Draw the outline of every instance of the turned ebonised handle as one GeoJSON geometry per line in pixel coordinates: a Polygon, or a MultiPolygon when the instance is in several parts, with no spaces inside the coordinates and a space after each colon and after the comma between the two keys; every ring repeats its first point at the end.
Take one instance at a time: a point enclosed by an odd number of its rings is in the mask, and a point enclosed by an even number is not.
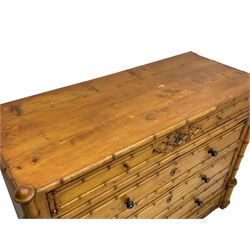
{"type": "Polygon", "coordinates": [[[202,206],[203,205],[203,201],[198,198],[195,200],[195,202],[198,206],[202,206]]]}
{"type": "Polygon", "coordinates": [[[202,175],[202,179],[205,183],[209,183],[210,182],[210,178],[208,176],[204,175],[203,177],[202,175]]]}
{"type": "Polygon", "coordinates": [[[210,148],[208,151],[208,152],[212,157],[216,157],[218,154],[217,150],[213,148],[210,148]]]}
{"type": "Polygon", "coordinates": [[[125,201],[125,204],[128,209],[132,209],[134,206],[134,202],[129,198],[128,197],[125,201]]]}

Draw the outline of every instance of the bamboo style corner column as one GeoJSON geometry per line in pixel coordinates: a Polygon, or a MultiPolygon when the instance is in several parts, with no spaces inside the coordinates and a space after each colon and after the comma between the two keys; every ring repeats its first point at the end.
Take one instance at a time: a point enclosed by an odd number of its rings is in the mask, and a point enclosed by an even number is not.
{"type": "Polygon", "coordinates": [[[230,177],[228,182],[226,186],[226,190],[223,198],[221,202],[220,207],[222,209],[226,208],[230,203],[230,198],[234,188],[237,184],[236,175],[239,168],[240,163],[244,155],[244,153],[249,142],[249,128],[250,126],[249,121],[248,121],[243,130],[241,139],[241,143],[236,155],[235,159],[233,159],[232,166],[234,166],[230,177]]]}
{"type": "Polygon", "coordinates": [[[17,214],[19,218],[38,218],[40,214],[40,212],[36,204],[36,189],[31,186],[21,186],[17,185],[12,176],[6,163],[2,157],[0,155],[0,165],[3,178],[6,183],[9,192],[16,210],[17,214]],[[20,211],[20,207],[22,208],[20,211]]]}
{"type": "Polygon", "coordinates": [[[15,202],[21,205],[24,212],[24,218],[37,218],[39,215],[39,211],[35,203],[35,195],[36,193],[34,188],[27,186],[23,187],[21,187],[16,190],[13,197],[15,202]]]}

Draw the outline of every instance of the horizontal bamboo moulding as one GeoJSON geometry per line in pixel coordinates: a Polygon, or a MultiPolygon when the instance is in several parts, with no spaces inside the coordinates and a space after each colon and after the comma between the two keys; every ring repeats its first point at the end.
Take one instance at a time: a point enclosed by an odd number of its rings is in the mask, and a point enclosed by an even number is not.
{"type": "Polygon", "coordinates": [[[249,74],[198,55],[191,51],[180,55],[96,79],[7,103],[1,105],[1,170],[19,218],[203,218],[217,208],[224,208],[228,206],[233,189],[237,182],[235,177],[249,139],[249,96],[250,78],[249,74]]]}

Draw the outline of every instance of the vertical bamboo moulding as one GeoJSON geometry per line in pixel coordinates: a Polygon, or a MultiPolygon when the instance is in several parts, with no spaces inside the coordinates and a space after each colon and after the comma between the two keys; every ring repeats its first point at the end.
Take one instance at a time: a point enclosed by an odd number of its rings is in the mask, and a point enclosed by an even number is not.
{"type": "Polygon", "coordinates": [[[237,184],[236,175],[239,168],[240,163],[243,157],[244,157],[244,153],[249,142],[249,126],[250,128],[249,120],[243,131],[243,138],[241,138],[242,141],[241,146],[239,149],[238,154],[236,159],[233,163],[234,168],[233,169],[230,177],[226,187],[226,191],[221,203],[220,208],[224,209],[225,208],[230,204],[230,198],[232,194],[234,188],[237,184]]]}

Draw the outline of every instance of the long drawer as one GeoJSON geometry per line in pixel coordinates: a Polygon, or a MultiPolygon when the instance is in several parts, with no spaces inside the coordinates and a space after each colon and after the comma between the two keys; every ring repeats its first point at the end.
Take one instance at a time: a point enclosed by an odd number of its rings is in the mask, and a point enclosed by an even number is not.
{"type": "MultiPolygon", "coordinates": [[[[129,189],[128,188],[115,197],[96,208],[90,207],[86,210],[86,206],[82,206],[67,214],[66,217],[81,217],[84,215],[85,218],[110,218],[114,217],[121,218],[127,217],[136,210],[139,209],[152,200],[153,200],[163,193],[169,190],[175,186],[185,181],[187,183],[188,178],[193,176],[195,173],[200,172],[204,167],[216,160],[213,157],[207,156],[208,154],[206,149],[207,145],[194,153],[194,154],[189,155],[176,165],[168,167],[156,173],[129,189]],[[134,204],[133,209],[127,209],[126,202],[129,198],[134,204]],[[207,161],[201,160],[205,158],[209,159],[207,161]],[[173,176],[173,169],[175,173],[173,176]]],[[[213,141],[212,143],[217,149],[222,158],[223,162],[222,166],[227,165],[231,160],[234,150],[238,144],[238,139],[242,128],[241,124],[236,130],[228,132],[222,137],[213,141]],[[225,157],[226,152],[227,156],[225,157]]],[[[202,182],[199,174],[198,177],[193,181],[189,183],[191,187],[198,182],[202,182]]],[[[218,171],[219,167],[214,167],[209,171],[218,171]]],[[[182,190],[178,193],[185,193],[187,187],[185,187],[185,191],[182,190]]]]}

